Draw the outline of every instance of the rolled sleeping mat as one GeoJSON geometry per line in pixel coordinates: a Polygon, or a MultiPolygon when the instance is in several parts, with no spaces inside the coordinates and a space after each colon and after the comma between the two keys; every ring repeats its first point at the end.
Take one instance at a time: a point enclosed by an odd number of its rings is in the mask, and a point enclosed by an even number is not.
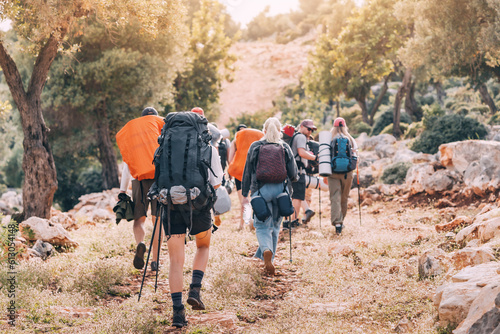
{"type": "Polygon", "coordinates": [[[319,174],[324,177],[332,175],[331,160],[331,143],[332,135],[330,131],[321,131],[319,134],[319,151],[318,155],[319,169],[319,174]]]}
{"type": "Polygon", "coordinates": [[[322,191],[328,191],[329,189],[328,185],[324,182],[322,178],[317,177],[309,175],[305,175],[305,178],[306,188],[318,189],[319,186],[322,191]]]}
{"type": "Polygon", "coordinates": [[[229,130],[225,128],[221,130],[220,133],[222,137],[222,138],[227,139],[225,138],[229,138],[230,134],[229,130]]]}

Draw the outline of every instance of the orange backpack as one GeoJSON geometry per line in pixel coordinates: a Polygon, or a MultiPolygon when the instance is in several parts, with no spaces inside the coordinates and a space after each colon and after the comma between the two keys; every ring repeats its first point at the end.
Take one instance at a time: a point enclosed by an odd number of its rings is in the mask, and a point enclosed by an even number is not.
{"type": "Polygon", "coordinates": [[[132,177],[137,180],[154,179],[155,171],[155,167],[153,163],[153,159],[155,151],[159,146],[158,141],[164,122],[163,118],[155,115],[149,115],[137,118],[128,122],[116,135],[116,140],[124,162],[128,165],[132,177]]]}
{"type": "Polygon", "coordinates": [[[242,178],[245,166],[248,151],[252,143],[261,139],[264,135],[261,131],[254,129],[244,129],[237,132],[235,137],[236,151],[232,161],[230,163],[228,169],[228,174],[240,181],[242,180],[242,178]]]}

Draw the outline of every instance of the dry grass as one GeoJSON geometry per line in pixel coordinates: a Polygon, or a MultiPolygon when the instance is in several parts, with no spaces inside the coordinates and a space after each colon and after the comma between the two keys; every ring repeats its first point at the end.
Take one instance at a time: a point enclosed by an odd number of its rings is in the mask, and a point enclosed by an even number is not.
{"type": "MultiPolygon", "coordinates": [[[[233,211],[224,216],[222,226],[213,236],[209,266],[205,276],[202,294],[208,313],[216,312],[237,315],[237,328],[231,332],[254,333],[393,333],[399,322],[405,318],[411,322],[413,333],[436,333],[435,322],[436,312],[431,300],[435,289],[443,279],[419,280],[416,271],[416,257],[424,251],[443,242],[443,237],[435,232],[432,226],[442,219],[433,207],[409,208],[392,202],[378,203],[371,207],[362,209],[362,226],[356,209],[350,210],[343,235],[339,238],[328,223],[329,211],[324,195],[321,230],[319,226],[319,213],[315,216],[308,229],[302,228],[293,231],[293,263],[289,262],[289,242],[287,233],[283,235],[279,244],[276,264],[279,275],[272,279],[262,275],[261,261],[251,258],[257,247],[255,235],[248,228],[238,232],[239,205],[233,193],[233,211]],[[331,250],[333,243],[351,246],[355,252],[347,256],[334,254],[331,250]]],[[[21,314],[15,328],[1,327],[14,333],[29,332],[90,333],[162,333],[168,329],[171,321],[171,303],[168,291],[168,252],[165,245],[162,249],[158,292],[153,292],[154,276],[148,277],[141,301],[136,302],[141,276],[131,265],[135,247],[131,223],[122,223],[118,226],[110,223],[92,227],[86,226],[72,232],[72,236],[81,246],[69,253],[60,253],[44,262],[34,260],[22,263],[17,267],[18,287],[16,302],[21,314]],[[62,307],[86,307],[92,309],[92,316],[77,318],[55,311],[62,307]]],[[[192,321],[185,333],[221,333],[229,331],[220,325],[192,321]]],[[[192,261],[195,251],[194,241],[188,241],[186,248],[185,289],[190,282],[192,261]]],[[[6,294],[0,293],[0,307],[5,309],[8,301],[6,294]]],[[[0,282],[5,285],[6,269],[0,269],[0,282]]],[[[317,194],[313,194],[313,209],[318,210],[317,194]]],[[[188,319],[199,313],[188,309],[188,319]]],[[[472,211],[462,210],[459,214],[473,215],[472,211]]],[[[152,228],[149,223],[148,239],[152,228]]]]}

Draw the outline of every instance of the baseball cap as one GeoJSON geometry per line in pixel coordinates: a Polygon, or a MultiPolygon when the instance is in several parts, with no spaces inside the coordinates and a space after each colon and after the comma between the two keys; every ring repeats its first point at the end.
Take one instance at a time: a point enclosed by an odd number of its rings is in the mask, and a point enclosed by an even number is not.
{"type": "Polygon", "coordinates": [[[245,128],[246,128],[248,127],[244,124],[239,124],[236,129],[236,133],[237,132],[245,128]]]}
{"type": "Polygon", "coordinates": [[[300,124],[302,126],[315,130],[317,130],[317,128],[318,127],[314,126],[313,120],[309,119],[307,119],[303,120],[300,124]]]}
{"type": "Polygon", "coordinates": [[[196,107],[194,108],[190,111],[198,114],[202,116],[204,116],[204,112],[202,108],[198,107],[196,107]]]}
{"type": "Polygon", "coordinates": [[[334,122],[333,126],[336,127],[344,127],[346,126],[346,122],[345,121],[342,117],[339,117],[335,119],[334,122]]]}
{"type": "Polygon", "coordinates": [[[158,115],[158,112],[152,107],[149,107],[145,108],[142,112],[141,116],[154,115],[158,115]]]}

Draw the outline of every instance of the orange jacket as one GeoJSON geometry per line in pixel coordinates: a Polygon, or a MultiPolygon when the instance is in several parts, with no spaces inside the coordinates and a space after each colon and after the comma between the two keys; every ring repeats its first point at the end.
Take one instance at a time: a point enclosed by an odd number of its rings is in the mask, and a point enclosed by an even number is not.
{"type": "Polygon", "coordinates": [[[237,132],[235,137],[235,141],[236,151],[234,156],[228,167],[228,174],[240,181],[242,180],[243,173],[246,161],[248,151],[252,143],[261,139],[264,135],[261,131],[254,129],[244,129],[237,132]]]}
{"type": "Polygon", "coordinates": [[[116,135],[116,140],[124,162],[128,165],[131,175],[137,180],[154,179],[155,169],[153,162],[154,153],[158,145],[158,137],[161,133],[164,123],[163,118],[155,115],[150,115],[137,118],[128,122],[116,135]]]}

